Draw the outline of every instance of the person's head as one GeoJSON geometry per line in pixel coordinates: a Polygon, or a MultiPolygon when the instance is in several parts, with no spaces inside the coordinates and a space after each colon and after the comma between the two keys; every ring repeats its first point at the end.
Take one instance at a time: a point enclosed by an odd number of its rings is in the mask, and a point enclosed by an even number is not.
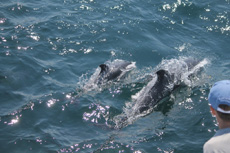
{"type": "MultiPolygon", "coordinates": [[[[213,115],[215,115],[219,124],[225,124],[229,123],[230,125],[230,80],[221,80],[223,81],[216,82],[211,89],[208,98],[208,100],[210,104],[210,108],[213,115]]],[[[223,125],[219,125],[220,129],[223,125]]]]}

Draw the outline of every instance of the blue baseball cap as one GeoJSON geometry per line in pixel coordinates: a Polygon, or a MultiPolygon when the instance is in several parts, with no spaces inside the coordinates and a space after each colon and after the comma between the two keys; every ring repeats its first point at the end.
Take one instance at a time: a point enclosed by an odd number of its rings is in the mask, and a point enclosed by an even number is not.
{"type": "Polygon", "coordinates": [[[226,105],[230,106],[230,80],[221,80],[223,81],[219,81],[214,84],[210,91],[208,98],[208,100],[211,106],[217,111],[224,113],[230,114],[230,111],[226,111],[220,108],[219,105],[223,104],[226,105]]]}

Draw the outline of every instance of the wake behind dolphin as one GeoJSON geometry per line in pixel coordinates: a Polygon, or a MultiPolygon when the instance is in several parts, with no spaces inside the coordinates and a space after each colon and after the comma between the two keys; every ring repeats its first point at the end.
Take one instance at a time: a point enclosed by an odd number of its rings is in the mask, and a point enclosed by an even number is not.
{"type": "Polygon", "coordinates": [[[153,108],[162,100],[167,97],[178,87],[182,85],[186,85],[191,86],[193,78],[197,76],[200,71],[208,62],[206,59],[202,60],[197,60],[193,58],[181,58],[179,59],[164,60],[157,68],[157,70],[152,77],[152,80],[139,92],[136,95],[132,96],[133,100],[124,107],[123,113],[119,115],[114,117],[114,121],[116,125],[115,128],[119,129],[133,123],[138,117],[144,116],[152,112],[153,108]]]}

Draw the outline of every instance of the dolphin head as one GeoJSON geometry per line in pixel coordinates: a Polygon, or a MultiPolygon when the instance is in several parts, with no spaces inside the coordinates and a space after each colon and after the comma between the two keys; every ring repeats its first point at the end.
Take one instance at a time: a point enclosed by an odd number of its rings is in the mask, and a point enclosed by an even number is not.
{"type": "Polygon", "coordinates": [[[190,70],[197,65],[200,61],[200,60],[193,58],[188,58],[183,61],[187,64],[188,67],[188,70],[190,70]]]}

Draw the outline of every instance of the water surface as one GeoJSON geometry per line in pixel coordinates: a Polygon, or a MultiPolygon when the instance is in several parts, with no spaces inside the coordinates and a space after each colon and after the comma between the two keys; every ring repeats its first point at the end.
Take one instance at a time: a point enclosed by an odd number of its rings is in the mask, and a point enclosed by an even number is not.
{"type": "Polygon", "coordinates": [[[229,78],[230,72],[229,68],[230,28],[229,22],[230,10],[229,0],[217,1],[188,0],[158,1],[122,0],[109,1],[87,0],[60,0],[56,1],[50,0],[43,1],[15,0],[6,1],[0,0],[0,146],[1,152],[163,152],[183,153],[202,152],[202,146],[215,132],[217,128],[215,119],[210,116],[208,105],[207,96],[211,86],[216,81],[229,78]],[[131,97],[143,88],[147,83],[137,81],[143,76],[153,73],[154,69],[165,59],[177,59],[181,57],[193,57],[201,59],[207,58],[210,62],[203,71],[205,77],[201,77],[198,84],[181,88],[173,93],[168,99],[158,105],[152,113],[137,120],[132,124],[119,130],[113,130],[103,125],[107,122],[113,124],[113,117],[123,112],[123,107],[131,101],[131,97]],[[100,91],[84,93],[82,86],[95,72],[99,64],[117,59],[136,62],[137,69],[132,73],[132,77],[126,82],[111,85],[100,91]]]}

